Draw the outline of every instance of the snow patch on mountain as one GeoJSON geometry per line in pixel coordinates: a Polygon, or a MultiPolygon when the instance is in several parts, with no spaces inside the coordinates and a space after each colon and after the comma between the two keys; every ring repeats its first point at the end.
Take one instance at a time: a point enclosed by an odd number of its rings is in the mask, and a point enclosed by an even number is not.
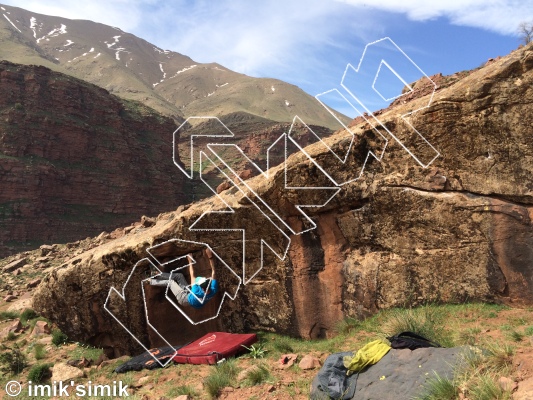
{"type": "Polygon", "coordinates": [[[48,42],[50,38],[60,36],[58,35],[66,34],[67,32],[66,25],[62,24],[61,23],[59,28],[56,28],[51,31],[46,35],[36,40],[36,41],[38,44],[41,40],[46,39],[48,42]]]}
{"type": "Polygon", "coordinates": [[[161,54],[168,54],[172,51],[168,50],[163,50],[155,46],[153,47],[154,51],[155,51],[161,54]]]}
{"type": "Polygon", "coordinates": [[[36,33],[37,22],[36,18],[32,16],[30,19],[30,29],[32,29],[34,38],[37,38],[36,33]]]}
{"type": "Polygon", "coordinates": [[[114,41],[115,42],[109,43],[106,41],[103,42],[107,45],[108,48],[114,47],[112,46],[116,45],[119,41],[119,37],[120,39],[121,35],[118,35],[113,37],[114,41]]]}
{"type": "Polygon", "coordinates": [[[22,33],[20,29],[4,14],[3,15],[10,24],[21,33],[22,33]]]}
{"type": "Polygon", "coordinates": [[[126,49],[121,47],[116,49],[115,56],[116,60],[119,60],[120,62],[120,53],[122,52],[131,53],[128,51],[126,51],[126,49]]]}
{"type": "MultiPolygon", "coordinates": [[[[81,55],[76,57],[71,60],[66,61],[69,63],[76,60],[77,59],[81,57],[87,56],[90,53],[94,52],[94,47],[92,47],[89,51],[84,53],[81,55]]],[[[94,58],[96,58],[95,56],[94,58]]]]}
{"type": "Polygon", "coordinates": [[[191,66],[183,68],[183,69],[178,71],[172,76],[168,79],[171,79],[177,76],[182,73],[192,69],[198,66],[196,65],[191,65],[191,66]]]}

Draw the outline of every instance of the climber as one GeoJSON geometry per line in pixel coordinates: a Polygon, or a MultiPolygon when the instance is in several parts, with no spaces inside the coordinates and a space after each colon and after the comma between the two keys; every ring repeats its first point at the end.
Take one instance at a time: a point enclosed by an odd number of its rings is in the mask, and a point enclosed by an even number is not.
{"type": "Polygon", "coordinates": [[[215,264],[211,250],[206,247],[205,253],[209,261],[212,273],[210,278],[195,276],[194,272],[192,255],[190,253],[186,256],[189,262],[190,284],[188,288],[186,277],[181,273],[162,273],[150,279],[150,285],[155,286],[168,286],[176,298],[178,303],[183,306],[189,305],[195,308],[201,308],[210,300],[214,297],[218,290],[218,283],[215,277],[215,264]]]}

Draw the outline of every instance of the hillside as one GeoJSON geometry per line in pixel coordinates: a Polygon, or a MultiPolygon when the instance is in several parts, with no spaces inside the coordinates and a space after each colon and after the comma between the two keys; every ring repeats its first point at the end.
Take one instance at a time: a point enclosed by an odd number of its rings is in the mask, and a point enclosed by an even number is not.
{"type": "Polygon", "coordinates": [[[2,5],[0,10],[3,16],[0,22],[0,58],[17,63],[42,65],[98,85],[123,98],[137,100],[167,115],[178,118],[201,115],[220,116],[237,112],[244,112],[279,122],[290,122],[296,114],[309,124],[338,128],[328,113],[314,98],[295,86],[275,79],[255,78],[234,72],[216,63],[200,64],[184,55],[157,47],[140,38],[119,29],[90,21],[68,19],[43,15],[12,6],[2,5]]]}
{"type": "MultiPolygon", "coordinates": [[[[213,195],[197,178],[188,181],[174,165],[172,157],[173,133],[176,129],[175,121],[135,101],[122,100],[99,87],[43,67],[27,66],[0,61],[0,184],[3,189],[0,195],[0,221],[5,228],[0,235],[0,257],[37,247],[42,244],[63,243],[95,235],[135,221],[143,215],[152,216],[175,209],[180,205],[213,195]]],[[[265,168],[264,155],[271,144],[284,132],[290,129],[290,123],[280,123],[243,112],[224,115],[221,120],[235,135],[231,142],[246,150],[251,160],[247,162],[238,161],[234,156],[229,160],[238,171],[253,176],[252,160],[265,168]]],[[[187,149],[191,134],[219,134],[219,127],[201,123],[195,126],[186,124],[177,139],[180,149],[187,149]]],[[[224,180],[216,170],[205,170],[205,179],[217,186],[224,180]]],[[[283,161],[283,148],[272,152],[270,167],[283,161]]],[[[313,127],[325,135],[332,133],[327,128],[313,127]]],[[[300,127],[294,127],[305,137],[311,136],[300,127]]]]}
{"type": "Polygon", "coordinates": [[[184,190],[184,179],[177,173],[171,157],[172,148],[168,140],[175,129],[174,121],[137,102],[123,100],[96,86],[42,67],[19,65],[0,60],[0,187],[0,221],[3,228],[0,234],[0,255],[4,256],[39,246],[44,243],[68,242],[95,235],[139,219],[143,215],[153,215],[176,208],[191,199],[184,190]]]}

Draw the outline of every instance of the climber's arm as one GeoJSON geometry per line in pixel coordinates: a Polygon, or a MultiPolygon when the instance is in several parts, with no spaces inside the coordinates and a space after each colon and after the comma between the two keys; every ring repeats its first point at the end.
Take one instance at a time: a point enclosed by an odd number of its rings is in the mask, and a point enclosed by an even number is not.
{"type": "Polygon", "coordinates": [[[215,266],[214,257],[212,251],[208,248],[206,248],[206,254],[209,260],[210,265],[212,273],[211,278],[213,281],[215,278],[215,266]]]}
{"type": "Polygon", "coordinates": [[[187,256],[189,263],[189,270],[191,283],[191,287],[194,284],[195,278],[194,270],[193,265],[193,259],[191,254],[189,253],[187,256]]]}

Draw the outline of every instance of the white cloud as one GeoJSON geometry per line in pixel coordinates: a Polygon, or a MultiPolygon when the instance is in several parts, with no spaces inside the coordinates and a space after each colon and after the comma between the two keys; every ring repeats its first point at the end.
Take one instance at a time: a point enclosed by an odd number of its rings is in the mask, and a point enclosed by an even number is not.
{"type": "MultiPolygon", "coordinates": [[[[209,7],[202,1],[188,5],[186,12],[156,13],[152,18],[152,26],[156,26],[158,22],[153,18],[159,18],[160,25],[172,29],[164,34],[160,30],[154,33],[165,46],[183,53],[201,62],[210,62],[215,61],[235,70],[252,75],[264,74],[268,70],[293,66],[296,70],[303,59],[313,62],[315,54],[322,46],[335,46],[335,37],[339,35],[346,26],[353,24],[339,11],[349,9],[355,15],[352,8],[333,1],[311,0],[293,0],[289,1],[269,0],[254,2],[243,0],[226,0],[217,2],[209,2],[209,7]],[[168,21],[171,14],[172,21],[168,21]]],[[[344,32],[346,38],[357,38],[355,30],[348,33],[344,32]]]]}
{"type": "Polygon", "coordinates": [[[438,0],[434,1],[420,0],[381,0],[373,2],[362,0],[337,0],[337,1],[359,7],[365,7],[398,13],[405,13],[410,20],[423,21],[440,17],[446,17],[454,24],[480,28],[506,35],[516,34],[518,24],[523,21],[533,19],[533,2],[525,0],[438,0]]]}

